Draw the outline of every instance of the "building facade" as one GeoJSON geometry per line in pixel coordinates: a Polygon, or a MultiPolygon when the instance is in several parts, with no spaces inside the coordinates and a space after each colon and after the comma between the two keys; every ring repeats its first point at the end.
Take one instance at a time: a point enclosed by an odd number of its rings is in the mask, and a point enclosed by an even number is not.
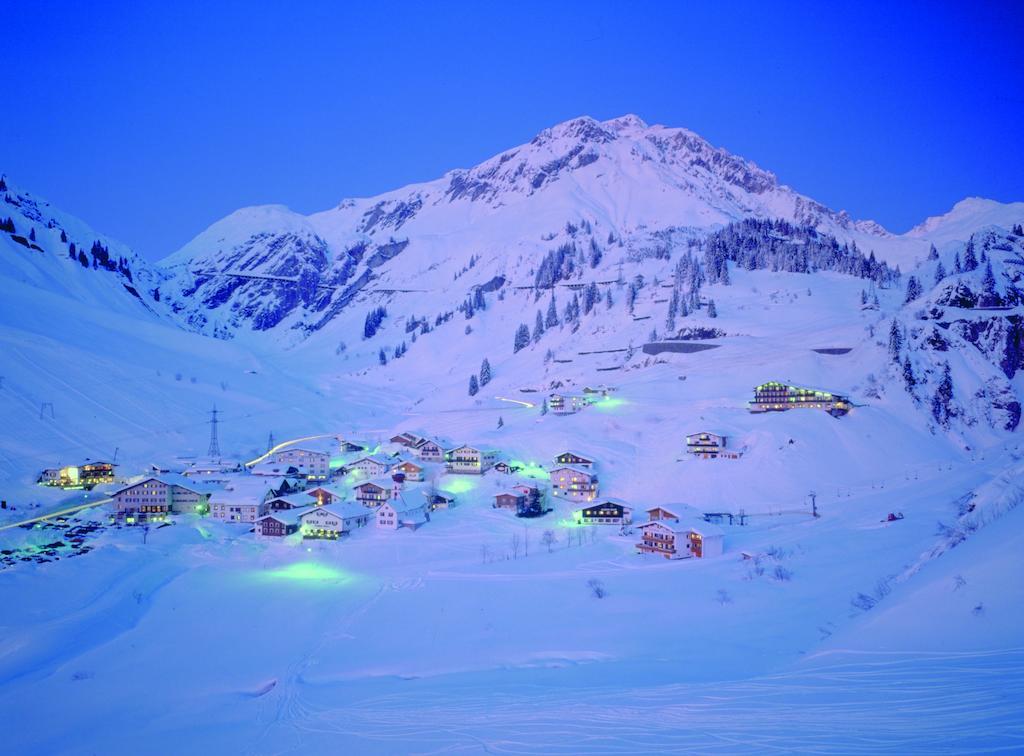
{"type": "Polygon", "coordinates": [[[551,478],[552,494],[562,498],[581,501],[594,501],[598,493],[598,477],[594,472],[572,466],[562,466],[552,470],[550,474],[551,478]]]}
{"type": "Polygon", "coordinates": [[[774,381],[770,381],[755,387],[754,398],[749,404],[750,413],[758,413],[803,408],[824,410],[837,417],[846,414],[852,408],[848,397],[830,392],[794,386],[774,381]]]}

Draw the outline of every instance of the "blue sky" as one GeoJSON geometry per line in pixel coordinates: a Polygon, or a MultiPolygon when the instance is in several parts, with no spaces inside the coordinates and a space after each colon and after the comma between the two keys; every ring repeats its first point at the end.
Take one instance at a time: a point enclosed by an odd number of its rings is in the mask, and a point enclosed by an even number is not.
{"type": "Polygon", "coordinates": [[[817,200],[901,232],[969,195],[1024,201],[1024,11],[1020,3],[916,3],[382,2],[358,4],[285,2],[65,3],[39,1],[9,5],[4,15],[3,113],[0,125],[0,172],[153,259],[171,252],[215,220],[244,205],[280,202],[304,213],[325,209],[347,196],[371,195],[477,162],[531,138],[540,129],[583,113],[602,119],[633,112],[650,122],[684,126],[778,174],[781,180],[817,200]]]}

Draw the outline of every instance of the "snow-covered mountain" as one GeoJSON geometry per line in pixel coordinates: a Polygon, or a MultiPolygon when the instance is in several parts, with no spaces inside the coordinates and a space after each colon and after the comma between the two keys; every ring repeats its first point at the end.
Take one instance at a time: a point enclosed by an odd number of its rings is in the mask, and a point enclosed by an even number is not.
{"type": "MultiPolygon", "coordinates": [[[[251,330],[319,330],[362,292],[374,288],[437,289],[450,283],[472,254],[481,259],[488,274],[526,284],[545,253],[566,240],[566,225],[586,225],[596,243],[604,246],[611,237],[628,248],[671,243],[747,217],[778,218],[831,233],[905,267],[928,250],[926,243],[891,236],[875,222],[851,220],[845,212],[836,212],[778,182],[772,173],[712,145],[686,129],[647,125],[634,115],[603,122],[581,117],[543,131],[532,140],[469,169],[452,171],[435,181],[410,186],[375,197],[342,201],[336,208],[306,217],[277,206],[243,209],[216,223],[162,263],[175,271],[168,288],[176,307],[194,328],[221,335],[251,330]],[[221,275],[227,272],[295,279],[296,287],[221,275]]],[[[609,256],[605,269],[618,262],[609,256]]]]}

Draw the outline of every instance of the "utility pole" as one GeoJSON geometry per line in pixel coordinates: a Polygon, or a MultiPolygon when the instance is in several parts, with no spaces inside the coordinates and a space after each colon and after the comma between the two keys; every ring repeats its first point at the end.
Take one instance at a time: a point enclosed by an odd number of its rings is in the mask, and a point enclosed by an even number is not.
{"type": "Polygon", "coordinates": [[[211,411],[211,418],[209,422],[211,427],[210,442],[208,452],[208,456],[212,459],[219,458],[221,453],[219,447],[217,426],[219,421],[217,417],[218,411],[215,405],[211,411]]]}
{"type": "Polygon", "coordinates": [[[816,493],[812,490],[809,495],[811,499],[812,507],[812,511],[813,517],[817,518],[820,517],[816,505],[816,493]]]}
{"type": "Polygon", "coordinates": [[[40,420],[44,419],[45,414],[47,409],[49,410],[49,415],[51,419],[55,419],[53,404],[50,402],[42,402],[40,410],[40,420]]]}
{"type": "Polygon", "coordinates": [[[267,445],[267,452],[273,449],[275,445],[275,440],[273,431],[271,430],[269,434],[267,445]]]}

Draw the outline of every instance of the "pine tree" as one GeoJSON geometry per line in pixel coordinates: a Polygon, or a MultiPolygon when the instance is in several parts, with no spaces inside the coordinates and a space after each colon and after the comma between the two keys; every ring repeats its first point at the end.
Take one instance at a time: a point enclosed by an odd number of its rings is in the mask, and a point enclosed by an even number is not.
{"type": "Polygon", "coordinates": [[[85,268],[89,268],[89,262],[84,252],[80,250],[78,254],[78,260],[81,265],[85,268]]]}
{"type": "Polygon", "coordinates": [[[636,300],[638,292],[637,288],[634,282],[631,282],[628,289],[627,298],[627,307],[630,314],[634,314],[636,300]]]}
{"type": "Polygon", "coordinates": [[[939,258],[938,252],[934,244],[931,244],[927,260],[938,260],[939,258]]]}
{"type": "Polygon", "coordinates": [[[61,236],[60,238],[62,243],[67,243],[68,240],[67,237],[65,230],[61,229],[61,236]]]}
{"type": "Polygon", "coordinates": [[[890,330],[889,341],[889,356],[893,362],[899,362],[899,359],[903,344],[903,336],[898,322],[894,319],[890,330]]]}
{"type": "Polygon", "coordinates": [[[0,177],[0,191],[7,191],[7,185],[5,181],[5,177],[1,176],[0,177]]]}
{"type": "Polygon", "coordinates": [[[959,254],[957,251],[954,258],[954,263],[953,270],[954,274],[961,274],[963,271],[959,254]]]}
{"type": "Polygon", "coordinates": [[[591,247],[589,261],[590,266],[592,269],[598,267],[602,258],[602,251],[601,249],[593,238],[591,238],[591,247]]]}
{"type": "Polygon", "coordinates": [[[912,275],[907,280],[906,294],[905,303],[909,303],[919,298],[923,293],[921,285],[916,277],[912,275]]]}
{"type": "Polygon", "coordinates": [[[947,361],[944,365],[942,378],[932,398],[931,410],[934,418],[939,425],[948,428],[949,420],[954,414],[952,407],[953,387],[949,365],[947,361]]]}
{"type": "Polygon", "coordinates": [[[907,391],[913,394],[913,389],[917,382],[913,370],[909,357],[909,354],[904,358],[903,367],[903,377],[905,385],[907,391]]]}
{"type": "Polygon", "coordinates": [[[714,301],[713,299],[709,299],[708,303],[707,312],[707,316],[710,318],[717,318],[717,312],[714,301]]]}
{"type": "Polygon", "coordinates": [[[610,286],[606,291],[605,299],[606,309],[611,310],[614,304],[614,303],[610,286]]]}
{"type": "Polygon", "coordinates": [[[548,414],[548,404],[546,396],[542,401],[542,404],[540,409],[540,413],[542,416],[548,414]]]}
{"type": "Polygon", "coordinates": [[[553,293],[549,304],[545,323],[545,327],[548,329],[559,326],[560,324],[557,312],[557,307],[554,295],[553,293]]]}
{"type": "Polygon", "coordinates": [[[534,344],[539,343],[545,332],[544,325],[544,321],[541,312],[537,309],[532,339],[534,344]]]}
{"type": "Polygon", "coordinates": [[[862,288],[860,298],[862,307],[867,305],[868,301],[867,291],[862,288]]]}
{"type": "Polygon", "coordinates": [[[481,387],[485,386],[490,382],[492,377],[490,364],[487,358],[484,358],[481,365],[479,375],[479,383],[481,387]]]}
{"type": "Polygon", "coordinates": [[[378,357],[380,366],[386,365],[388,361],[386,354],[383,348],[380,348],[378,357]]]}
{"type": "Polygon", "coordinates": [[[497,428],[501,429],[504,425],[503,417],[499,416],[497,424],[497,428]]]}
{"type": "Polygon", "coordinates": [[[469,382],[469,386],[468,390],[469,396],[475,396],[479,390],[479,386],[478,381],[476,375],[471,375],[469,382]]]}
{"type": "Polygon", "coordinates": [[[963,261],[963,268],[964,272],[969,272],[975,270],[978,266],[978,262],[975,253],[973,234],[968,241],[965,251],[963,261]]]}
{"type": "Polygon", "coordinates": [[[76,249],[73,241],[69,246],[69,258],[76,261],[77,257],[76,249]]]}
{"type": "Polygon", "coordinates": [[[30,230],[29,235],[29,239],[32,241],[36,241],[36,236],[34,227],[33,226],[30,230]]]}
{"type": "Polygon", "coordinates": [[[985,264],[986,265],[982,283],[984,294],[994,297],[996,293],[996,283],[990,262],[985,264]]]}
{"type": "Polygon", "coordinates": [[[521,324],[516,331],[514,343],[514,353],[517,353],[530,344],[530,335],[528,326],[525,324],[521,324]]]}
{"type": "Polygon", "coordinates": [[[584,311],[587,315],[591,313],[600,296],[599,292],[595,283],[591,282],[586,288],[584,292],[584,311]]]}
{"type": "Polygon", "coordinates": [[[940,260],[937,265],[935,273],[934,285],[936,286],[940,284],[947,274],[941,260],[940,260]]]}

